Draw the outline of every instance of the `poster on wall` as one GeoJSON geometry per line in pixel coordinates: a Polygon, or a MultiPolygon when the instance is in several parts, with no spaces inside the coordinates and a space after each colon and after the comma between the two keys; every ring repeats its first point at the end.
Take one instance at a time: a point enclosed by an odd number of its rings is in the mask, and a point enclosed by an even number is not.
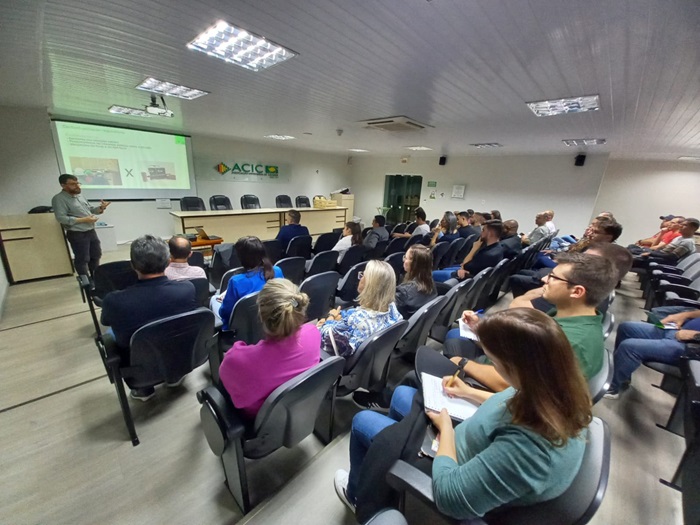
{"type": "Polygon", "coordinates": [[[253,182],[275,183],[278,182],[289,182],[291,174],[291,168],[289,165],[263,161],[253,161],[237,159],[229,161],[221,161],[210,169],[203,173],[197,173],[197,178],[205,180],[216,181],[253,182]]]}
{"type": "Polygon", "coordinates": [[[464,199],[466,185],[453,185],[451,198],[458,199],[464,199]]]}

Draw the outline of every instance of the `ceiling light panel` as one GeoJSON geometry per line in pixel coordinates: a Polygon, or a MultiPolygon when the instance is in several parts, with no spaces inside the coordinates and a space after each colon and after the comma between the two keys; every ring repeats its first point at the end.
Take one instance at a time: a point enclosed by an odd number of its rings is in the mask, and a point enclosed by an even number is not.
{"type": "Polygon", "coordinates": [[[537,117],[551,116],[572,113],[578,113],[590,111],[596,111],[600,109],[599,100],[599,95],[589,95],[585,96],[559,99],[555,100],[546,100],[534,102],[528,102],[527,105],[537,117]]]}
{"type": "Polygon", "coordinates": [[[414,151],[432,151],[432,148],[431,148],[424,146],[410,146],[405,148],[414,151]]]}
{"type": "Polygon", "coordinates": [[[369,152],[369,150],[365,149],[353,148],[351,148],[347,151],[356,152],[369,152]]]}
{"type": "Polygon", "coordinates": [[[562,142],[566,145],[571,147],[576,146],[584,146],[603,145],[607,143],[607,139],[603,138],[583,138],[581,139],[563,139],[562,142]]]}
{"type": "Polygon", "coordinates": [[[294,136],[282,135],[270,134],[272,135],[267,135],[263,137],[266,138],[276,140],[283,140],[281,141],[288,140],[292,140],[296,138],[294,136]]]}
{"type": "Polygon", "coordinates": [[[186,46],[190,49],[199,51],[223,60],[228,63],[237,65],[253,71],[257,71],[268,68],[294,57],[297,53],[238,27],[233,26],[224,21],[220,21],[215,25],[211,27],[197,37],[186,46]]]}
{"type": "Polygon", "coordinates": [[[192,100],[208,94],[209,92],[204,91],[168,82],[149,77],[136,87],[137,89],[168,96],[172,96],[187,100],[192,100]]]}
{"type": "Polygon", "coordinates": [[[499,143],[474,143],[476,144],[471,144],[469,145],[479,149],[483,149],[498,148],[503,147],[503,145],[499,143]]]}
{"type": "Polygon", "coordinates": [[[694,156],[681,156],[677,158],[679,159],[677,160],[688,161],[700,161],[700,157],[694,156]]]}
{"type": "Polygon", "coordinates": [[[143,117],[149,117],[152,116],[143,109],[126,107],[115,105],[111,105],[108,109],[110,113],[125,115],[143,117]]]}

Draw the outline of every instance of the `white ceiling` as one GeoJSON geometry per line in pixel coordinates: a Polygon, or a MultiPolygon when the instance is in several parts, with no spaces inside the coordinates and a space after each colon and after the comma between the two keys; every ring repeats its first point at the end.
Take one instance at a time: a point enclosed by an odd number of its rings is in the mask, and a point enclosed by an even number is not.
{"type": "Polygon", "coordinates": [[[0,105],[44,107],[55,117],[257,141],[272,133],[297,136],[291,147],[340,153],[363,147],[378,155],[422,155],[402,148],[420,143],[436,150],[422,154],[475,155],[609,153],[616,159],[675,159],[681,155],[700,155],[700,3],[692,0],[367,0],[64,0],[0,0],[0,105]],[[265,71],[254,73],[187,49],[186,43],[221,18],[297,51],[299,56],[265,71]],[[166,102],[176,115],[173,119],[116,116],[106,112],[109,105],[144,106],[150,97],[133,87],[149,76],[212,92],[192,102],[167,97],[166,102]],[[599,93],[602,107],[599,112],[536,118],[524,102],[599,93]],[[397,134],[363,128],[357,121],[403,114],[434,127],[422,131],[397,134]],[[606,146],[570,148],[561,143],[562,138],[608,138],[606,146]],[[505,147],[486,152],[468,145],[477,142],[499,142],[505,147]]]}

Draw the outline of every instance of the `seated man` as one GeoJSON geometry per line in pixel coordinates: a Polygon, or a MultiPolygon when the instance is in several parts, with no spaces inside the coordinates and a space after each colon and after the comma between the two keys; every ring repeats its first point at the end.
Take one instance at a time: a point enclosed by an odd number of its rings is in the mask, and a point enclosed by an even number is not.
{"type": "Polygon", "coordinates": [[[192,253],[191,246],[191,242],[183,235],[175,235],[168,241],[168,245],[170,253],[170,262],[164,272],[167,278],[171,280],[183,280],[190,279],[207,278],[206,274],[203,268],[196,266],[189,266],[188,260],[192,253]]]}
{"type": "Polygon", "coordinates": [[[476,224],[473,218],[473,212],[471,216],[470,216],[468,211],[464,211],[457,213],[458,229],[459,236],[463,238],[467,238],[473,235],[480,235],[481,231],[480,224],[476,224]]]}
{"type": "Polygon", "coordinates": [[[296,210],[289,210],[286,214],[286,225],[282,226],[277,234],[276,239],[280,242],[283,249],[285,252],[287,250],[289,243],[294,237],[298,236],[309,235],[309,231],[307,227],[300,225],[301,213],[296,210]]]}
{"type": "MultiPolygon", "coordinates": [[[[635,244],[627,246],[631,251],[641,253],[641,248],[648,248],[656,244],[661,237],[668,232],[671,221],[676,218],[683,219],[683,217],[672,215],[668,215],[664,216],[660,216],[661,223],[659,232],[645,239],[639,239],[635,244]]],[[[670,242],[670,238],[666,243],[670,242]]]]}
{"type": "Polygon", "coordinates": [[[546,220],[545,226],[547,227],[550,233],[554,233],[557,229],[554,223],[553,224],[554,211],[552,210],[546,210],[542,213],[544,213],[546,220]]]}
{"type": "Polygon", "coordinates": [[[362,244],[369,249],[375,248],[378,242],[390,239],[389,238],[389,234],[385,227],[386,221],[385,217],[381,215],[375,215],[372,224],[372,230],[369,231],[362,244]]]}
{"type": "Polygon", "coordinates": [[[680,229],[681,236],[675,238],[669,244],[658,250],[643,253],[638,257],[643,260],[647,258],[656,261],[666,264],[675,264],[684,257],[696,252],[694,237],[695,232],[700,228],[700,220],[693,218],[688,218],[682,221],[680,229]]]}
{"type": "Polygon", "coordinates": [[[536,227],[531,231],[529,235],[522,235],[521,240],[522,244],[526,246],[537,242],[551,233],[546,225],[547,220],[544,212],[541,212],[536,215],[535,219],[535,223],[536,227]]]}
{"type": "Polygon", "coordinates": [[[504,251],[504,257],[508,258],[512,258],[522,253],[522,245],[520,237],[518,235],[519,224],[516,220],[512,219],[503,222],[503,233],[500,240],[500,243],[504,251]]]}
{"type": "Polygon", "coordinates": [[[422,207],[418,207],[414,211],[416,226],[412,233],[393,233],[391,238],[408,238],[413,236],[422,235],[420,236],[430,233],[430,229],[429,225],[426,221],[428,217],[422,207]]]}
{"type": "MultiPolygon", "coordinates": [[[[173,281],[164,276],[169,260],[168,245],[161,239],[148,234],[133,241],[130,250],[131,263],[139,279],[136,284],[123,290],[111,292],[104,297],[100,323],[111,328],[123,365],[128,366],[130,354],[129,348],[131,336],[141,327],[152,321],[197,309],[194,285],[187,280],[173,281]]],[[[144,389],[132,390],[131,397],[147,402],[155,394],[153,387],[144,389]]]]}
{"type": "Polygon", "coordinates": [[[689,312],[683,312],[668,316],[660,321],[664,324],[675,323],[678,329],[663,329],[646,322],[624,322],[618,327],[615,345],[614,362],[614,375],[610,388],[604,397],[610,399],[618,399],[621,391],[629,384],[633,372],[645,361],[654,361],[678,366],[679,358],[685,353],[685,342],[700,342],[700,310],[694,310],[689,312]]]}

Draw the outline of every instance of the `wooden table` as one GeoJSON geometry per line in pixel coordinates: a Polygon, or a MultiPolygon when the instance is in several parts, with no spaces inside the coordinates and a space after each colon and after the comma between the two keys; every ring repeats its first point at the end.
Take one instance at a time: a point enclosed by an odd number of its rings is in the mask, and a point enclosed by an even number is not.
{"type": "MultiPolygon", "coordinates": [[[[225,242],[234,242],[241,237],[248,235],[256,236],[263,240],[274,239],[285,222],[285,216],[289,208],[237,210],[170,212],[174,222],[175,233],[194,233],[194,228],[201,227],[210,235],[220,236],[225,242]]],[[[307,227],[311,235],[317,235],[323,233],[330,232],[335,228],[341,228],[345,226],[347,210],[344,206],[324,209],[308,208],[297,209],[301,214],[301,224],[307,227]]]]}

